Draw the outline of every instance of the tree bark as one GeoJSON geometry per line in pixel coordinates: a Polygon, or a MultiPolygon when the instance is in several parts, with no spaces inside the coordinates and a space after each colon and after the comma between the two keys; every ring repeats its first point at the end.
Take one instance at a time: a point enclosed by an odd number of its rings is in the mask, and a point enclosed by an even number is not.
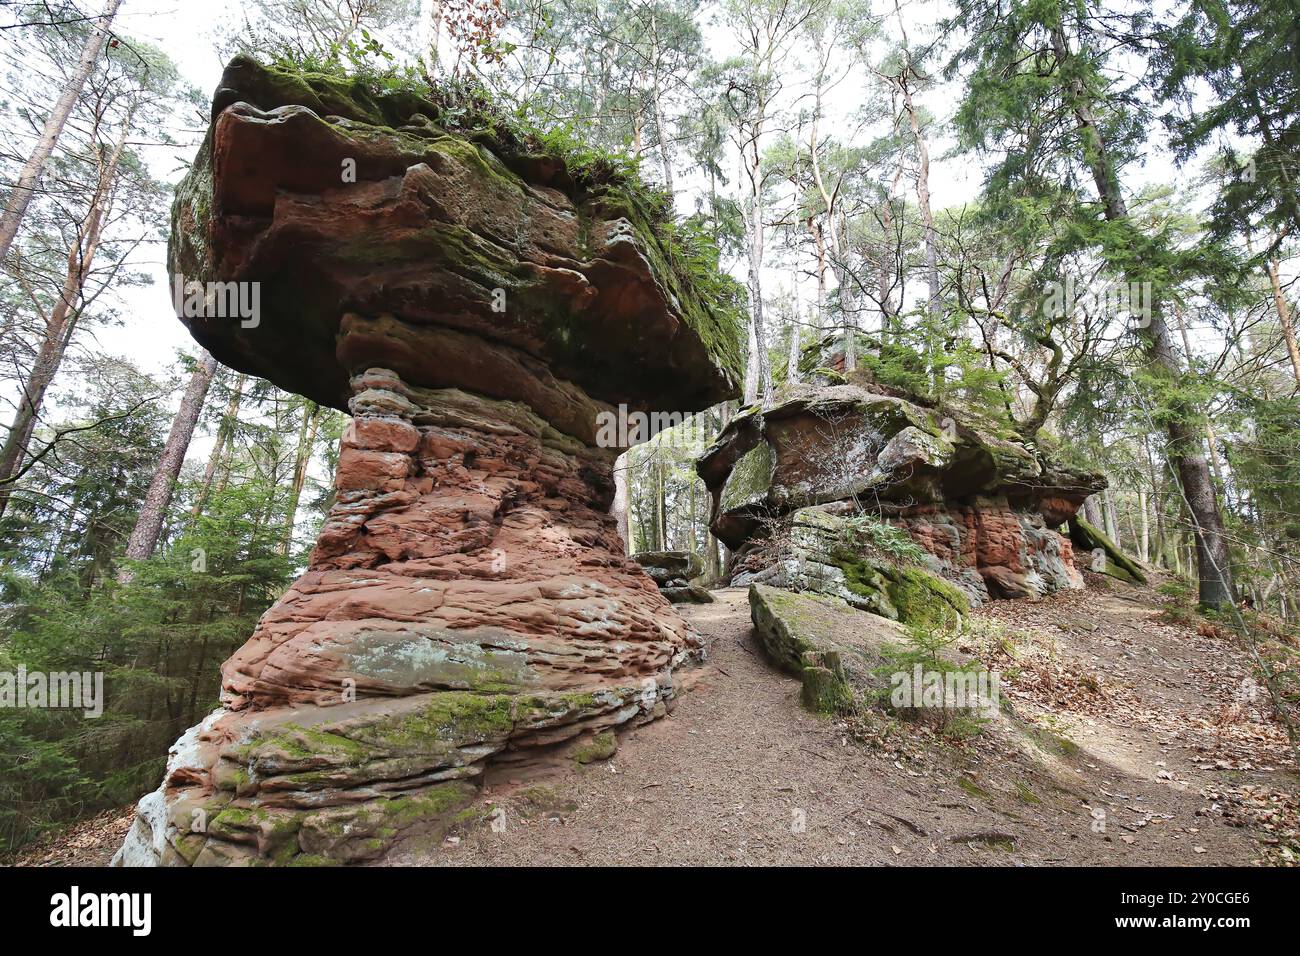
{"type": "Polygon", "coordinates": [[[624,543],[625,555],[632,552],[629,528],[628,504],[629,498],[629,470],[631,459],[630,453],[625,452],[616,459],[614,469],[615,495],[611,506],[611,513],[615,518],[618,528],[618,532],[624,543]]]}
{"type": "Polygon", "coordinates": [[[1094,494],[1085,499],[1083,504],[1085,519],[1088,523],[1099,529],[1104,528],[1104,519],[1101,508],[1100,501],[1100,495],[1094,494]]]}
{"type": "Polygon", "coordinates": [[[1105,518],[1105,526],[1108,536],[1114,541],[1117,546],[1122,546],[1117,510],[1114,497],[1111,488],[1107,487],[1102,493],[1103,507],[1105,518]]]}
{"type": "Polygon", "coordinates": [[[1138,488],[1139,523],[1138,536],[1138,548],[1140,560],[1144,563],[1148,563],[1150,559],[1150,534],[1148,496],[1145,488],[1138,488]]]}
{"type": "Polygon", "coordinates": [[[0,221],[0,261],[7,256],[52,152],[102,49],[121,0],[108,0],[99,18],[92,26],[84,44],[78,64],[47,118],[39,138],[10,192],[9,200],[0,221]]]}
{"type": "Polygon", "coordinates": [[[1277,259],[1272,259],[1267,265],[1280,327],[1284,338],[1296,382],[1300,386],[1300,349],[1297,345],[1297,340],[1288,304],[1282,292],[1279,277],[1279,265],[1277,259]]]}
{"type": "Polygon", "coordinates": [[[666,505],[666,486],[665,473],[666,467],[663,460],[663,448],[656,450],[655,466],[656,482],[655,496],[656,524],[658,532],[657,550],[668,550],[670,546],[670,538],[666,505]]]}
{"type": "Polygon", "coordinates": [[[771,401],[771,379],[764,332],[764,312],[761,283],[761,272],[764,254],[764,206],[762,196],[762,164],[756,140],[754,144],[754,159],[750,167],[752,190],[750,200],[748,274],[748,288],[750,299],[750,321],[749,338],[750,350],[745,387],[745,404],[753,404],[761,399],[765,405],[771,401]]]}
{"type": "MultiPolygon", "coordinates": [[[[191,378],[183,397],[127,545],[124,557],[128,560],[140,561],[151,557],[155,550],[168,506],[209,387],[217,366],[216,359],[205,353],[191,378]]],[[[118,574],[118,583],[127,584],[133,576],[129,568],[124,567],[118,574]]]]}

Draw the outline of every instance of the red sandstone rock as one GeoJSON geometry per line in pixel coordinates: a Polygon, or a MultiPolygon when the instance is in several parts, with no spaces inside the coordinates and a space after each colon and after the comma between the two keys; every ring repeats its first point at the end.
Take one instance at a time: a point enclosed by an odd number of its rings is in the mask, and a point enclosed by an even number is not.
{"type": "Polygon", "coordinates": [[[192,333],[222,361],[352,413],[335,474],[337,494],[305,573],[263,617],[252,637],[223,666],[222,708],[177,741],[161,788],[144,799],[117,864],[231,864],[371,859],[414,828],[437,829],[471,798],[488,762],[572,750],[586,760],[613,753],[612,729],[661,717],[674,702],[673,670],[699,654],[698,640],[638,564],[627,559],[610,511],[616,448],[596,447],[597,415],[618,402],[692,412],[736,393],[739,331],[731,314],[696,292],[670,242],[645,214],[633,184],[575,184],[559,159],[527,153],[526,145],[449,135],[434,105],[399,93],[379,97],[282,75],[237,58],[222,79],[210,136],[175,205],[171,268],[185,279],[259,281],[265,312],[254,325],[215,316],[186,318],[192,333]],[[360,182],[343,184],[338,173],[342,159],[354,159],[360,182]]]}
{"type": "MultiPolygon", "coordinates": [[[[712,531],[737,553],[733,583],[775,579],[773,567],[782,558],[764,543],[774,525],[811,506],[824,506],[838,516],[866,510],[902,527],[932,557],[931,568],[962,588],[971,599],[1031,597],[1084,584],[1068,537],[1056,530],[1090,495],[1106,486],[1103,476],[1066,469],[1044,460],[1023,444],[990,435],[956,416],[866,386],[800,386],[772,409],[740,413],[696,466],[713,497],[712,531]]],[[[831,583],[831,593],[841,594],[841,583],[831,583]]],[[[824,580],[825,568],[810,577],[824,580]]]]}

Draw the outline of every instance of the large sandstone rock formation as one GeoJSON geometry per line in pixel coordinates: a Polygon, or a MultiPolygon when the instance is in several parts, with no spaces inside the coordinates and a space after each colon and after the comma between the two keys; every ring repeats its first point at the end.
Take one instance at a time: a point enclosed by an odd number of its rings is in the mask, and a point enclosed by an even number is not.
{"type": "Polygon", "coordinates": [[[358,83],[269,69],[242,58],[230,63],[214,101],[211,130],[175,204],[170,268],[182,282],[259,282],[260,314],[249,318],[186,314],[190,333],[224,363],[353,414],[341,446],[334,504],[304,573],[223,668],[222,708],[177,742],[160,789],[146,798],[118,862],[180,864],[347,862],[373,858],[414,827],[436,830],[471,800],[486,763],[557,751],[584,761],[613,752],[615,728],[658,717],[673,703],[673,669],[697,653],[697,639],[638,565],[626,559],[610,509],[616,448],[596,447],[597,416],[617,406],[694,411],[734,395],[739,374],[737,316],[707,276],[693,275],[650,199],[623,179],[577,168],[498,128],[466,128],[465,114],[407,92],[372,93],[358,83]]]}
{"type": "Polygon", "coordinates": [[[1083,584],[1070,539],[1058,531],[1087,497],[1106,486],[1102,476],[1061,467],[1043,459],[1023,443],[998,436],[964,418],[862,384],[797,386],[772,409],[749,409],[736,416],[696,466],[712,495],[711,530],[735,552],[733,584],[763,581],[783,587],[832,594],[868,611],[906,619],[892,600],[899,583],[889,578],[909,571],[855,558],[853,537],[861,516],[876,515],[906,531],[923,550],[928,568],[960,588],[977,604],[990,598],[1035,596],[1083,584]]]}

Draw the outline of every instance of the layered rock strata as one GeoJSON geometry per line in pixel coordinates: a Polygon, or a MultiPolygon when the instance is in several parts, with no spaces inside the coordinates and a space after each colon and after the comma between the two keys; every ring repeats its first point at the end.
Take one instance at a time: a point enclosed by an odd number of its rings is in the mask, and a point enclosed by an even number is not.
{"type": "MultiPolygon", "coordinates": [[[[748,410],[735,418],[696,466],[712,495],[711,530],[735,552],[733,584],[785,573],[781,563],[792,535],[798,551],[800,526],[833,524],[837,519],[873,514],[906,531],[924,551],[927,566],[962,589],[976,604],[992,598],[1030,597],[1083,585],[1070,538],[1056,530],[1076,513],[1085,498],[1106,486],[1104,477],[1051,464],[1019,441],[1000,437],[945,412],[857,385],[799,386],[771,410],[748,410]]],[[[842,576],[849,570],[838,558],[828,563],[842,576]]]]}
{"type": "Polygon", "coordinates": [[[582,180],[559,158],[485,129],[449,131],[444,122],[464,115],[407,92],[375,94],[354,81],[268,69],[240,57],[228,67],[214,103],[213,127],[175,205],[170,265],[182,283],[257,283],[261,308],[256,317],[182,314],[193,335],[225,363],[351,413],[335,475],[336,496],[305,573],[263,617],[252,637],[223,667],[222,708],[177,742],[160,789],[144,799],[118,864],[236,864],[353,862],[371,859],[413,832],[437,836],[472,800],[488,764],[546,753],[585,762],[612,754],[618,729],[663,715],[674,701],[673,670],[698,653],[698,641],[639,565],[627,559],[610,511],[616,448],[597,447],[597,418],[622,404],[696,410],[734,394],[739,364],[736,316],[694,285],[668,230],[657,224],[632,184],[582,180]]]}
{"type": "Polygon", "coordinates": [[[693,582],[703,573],[703,565],[699,556],[691,552],[679,551],[652,551],[633,554],[632,559],[638,563],[655,582],[664,596],[674,603],[712,603],[714,599],[706,589],[693,582]]]}

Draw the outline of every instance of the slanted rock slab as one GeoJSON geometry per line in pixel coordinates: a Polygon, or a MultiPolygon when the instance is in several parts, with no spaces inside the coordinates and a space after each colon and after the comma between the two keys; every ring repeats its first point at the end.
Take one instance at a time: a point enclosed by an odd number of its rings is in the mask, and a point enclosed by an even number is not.
{"type": "Polygon", "coordinates": [[[809,710],[826,713],[842,710],[853,704],[855,693],[871,695],[887,685],[876,671],[885,663],[887,649],[907,645],[907,629],[892,620],[853,608],[840,599],[812,594],[799,594],[756,583],[749,588],[749,601],[756,639],[767,657],[780,669],[801,679],[801,700],[809,710]]]}

